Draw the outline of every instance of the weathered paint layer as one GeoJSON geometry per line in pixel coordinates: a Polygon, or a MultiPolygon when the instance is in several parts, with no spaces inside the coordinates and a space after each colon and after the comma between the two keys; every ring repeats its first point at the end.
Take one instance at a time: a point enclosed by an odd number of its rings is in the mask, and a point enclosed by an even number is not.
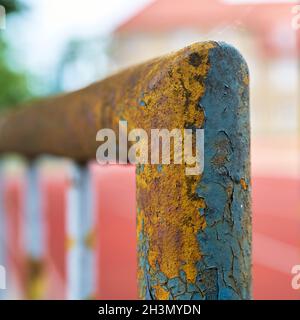
{"type": "MultiPolygon", "coordinates": [[[[185,176],[183,166],[139,166],[137,179],[139,208],[138,215],[138,233],[140,257],[140,284],[141,296],[150,299],[247,299],[251,297],[251,248],[251,225],[249,187],[249,125],[248,94],[248,71],[245,62],[236,50],[224,44],[214,43],[211,47],[193,48],[182,63],[177,65],[177,71],[186,66],[184,84],[176,86],[172,72],[161,86],[169,87],[168,100],[172,100],[173,80],[176,88],[176,97],[186,99],[180,106],[183,110],[187,104],[191,108],[197,104],[195,117],[198,121],[172,123],[182,128],[188,126],[205,129],[205,163],[203,175],[196,177],[185,176]],[[195,66],[193,57],[200,56],[199,63],[195,66]],[[198,97],[196,100],[189,97],[198,97]]],[[[165,113],[172,117],[174,109],[166,103],[165,113]]]]}
{"type": "Polygon", "coordinates": [[[204,198],[206,203],[205,216],[207,225],[206,229],[198,233],[198,240],[203,253],[203,258],[197,264],[197,269],[199,273],[196,283],[204,294],[205,299],[251,299],[251,225],[249,181],[250,177],[249,148],[250,144],[249,119],[249,104],[248,80],[248,69],[243,59],[237,51],[225,44],[221,44],[210,51],[209,57],[211,68],[205,81],[206,91],[199,103],[205,110],[206,117],[205,128],[205,157],[204,174],[197,188],[197,195],[204,198]]]}
{"type": "Polygon", "coordinates": [[[36,103],[32,106],[0,118],[0,152],[15,151],[31,156],[47,153],[70,157],[79,161],[86,161],[95,157],[97,146],[95,139],[98,130],[104,128],[118,129],[119,120],[128,120],[128,129],[143,128],[149,133],[150,129],[205,128],[205,163],[203,176],[185,176],[185,165],[141,165],[137,167],[137,196],[138,220],[137,227],[139,266],[139,285],[141,298],[154,299],[243,299],[251,297],[250,248],[251,220],[250,216],[249,145],[248,74],[245,62],[236,50],[222,43],[206,42],[192,45],[177,52],[131,68],[77,92],[36,103]]]}

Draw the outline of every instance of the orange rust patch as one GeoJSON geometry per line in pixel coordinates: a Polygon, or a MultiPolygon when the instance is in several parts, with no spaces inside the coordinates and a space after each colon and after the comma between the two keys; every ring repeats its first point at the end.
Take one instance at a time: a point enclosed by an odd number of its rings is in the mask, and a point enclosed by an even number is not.
{"type": "Polygon", "coordinates": [[[149,243],[148,260],[151,267],[155,270],[158,263],[160,269],[169,279],[179,275],[180,270],[185,270],[188,281],[194,282],[196,277],[196,262],[201,259],[200,248],[196,237],[199,231],[204,229],[206,225],[205,219],[198,212],[198,208],[205,208],[205,204],[203,199],[191,199],[189,193],[189,189],[195,189],[194,181],[185,176],[185,167],[173,165],[164,166],[161,173],[157,172],[156,166],[148,166],[144,167],[144,172],[137,176],[138,198],[143,204],[144,209],[147,213],[144,217],[144,236],[148,239],[149,243]]]}
{"type": "Polygon", "coordinates": [[[87,248],[92,249],[95,247],[96,239],[96,234],[95,230],[92,230],[85,236],[84,240],[84,244],[85,244],[87,248]]]}
{"type": "Polygon", "coordinates": [[[243,78],[243,80],[244,84],[248,86],[249,84],[249,76],[247,73],[243,78]]]}
{"type": "Polygon", "coordinates": [[[248,188],[248,186],[243,178],[241,178],[240,181],[241,187],[242,185],[243,190],[247,190],[248,188]]]}
{"type": "MultiPolygon", "coordinates": [[[[205,117],[203,109],[198,104],[205,91],[204,82],[210,68],[208,56],[210,50],[217,45],[213,42],[197,43],[177,52],[128,69],[91,86],[73,93],[37,102],[32,106],[2,118],[0,151],[12,150],[30,156],[38,155],[45,152],[57,155],[63,155],[79,161],[94,159],[99,144],[96,140],[96,132],[103,128],[110,128],[118,132],[119,120],[128,120],[128,131],[138,128],[146,130],[149,136],[150,129],[166,129],[203,128],[205,117]],[[24,140],[31,143],[24,144],[24,140]]],[[[196,277],[196,264],[201,258],[201,249],[197,240],[197,234],[206,227],[205,218],[199,214],[198,210],[205,207],[205,200],[196,197],[196,187],[201,177],[187,177],[184,165],[165,165],[159,173],[156,166],[145,165],[143,172],[137,175],[137,206],[140,210],[138,221],[139,234],[149,242],[149,252],[139,252],[140,258],[144,253],[151,268],[156,270],[157,266],[169,278],[178,276],[181,270],[185,271],[188,282],[194,282],[196,277]]],[[[139,269],[139,278],[144,280],[144,271],[139,269]]],[[[70,238],[66,247],[72,247],[73,242],[70,238]]],[[[141,288],[143,298],[145,289],[141,288]]]]}
{"type": "MultiPolygon", "coordinates": [[[[137,176],[137,201],[141,211],[138,215],[138,237],[141,232],[143,237],[150,243],[146,258],[153,272],[158,271],[162,272],[169,278],[178,277],[181,270],[185,271],[188,282],[194,283],[197,275],[196,264],[201,258],[201,251],[197,238],[197,234],[206,227],[205,217],[200,215],[199,210],[205,208],[205,199],[199,199],[196,195],[196,188],[202,176],[185,176],[185,165],[171,165],[164,165],[160,171],[156,165],[145,165],[143,170],[137,176]],[[143,220],[143,230],[141,227],[143,220]]],[[[162,61],[158,61],[144,77],[150,77],[151,88],[146,88],[141,85],[140,89],[143,94],[143,106],[135,106],[124,113],[126,120],[130,119],[132,123],[138,124],[147,131],[151,128],[183,129],[191,126],[201,128],[204,124],[204,114],[198,103],[205,91],[203,82],[209,70],[208,55],[210,49],[214,47],[215,43],[206,43],[201,45],[190,46],[179,53],[167,56],[162,61]],[[197,57],[196,62],[202,61],[195,67],[195,57],[197,57]],[[193,55],[192,64],[190,56],[193,55]]],[[[139,279],[143,278],[143,271],[139,269],[139,279]]],[[[165,293],[158,289],[158,294],[164,296],[165,293]]],[[[172,160],[174,155],[170,155],[172,160]]]]}
{"type": "Polygon", "coordinates": [[[67,238],[66,236],[65,244],[66,250],[70,250],[73,249],[76,243],[76,240],[70,236],[68,236],[67,238]]]}
{"type": "Polygon", "coordinates": [[[155,291],[156,295],[155,295],[157,300],[168,300],[169,298],[169,292],[167,291],[159,285],[155,286],[154,287],[155,291]]]}

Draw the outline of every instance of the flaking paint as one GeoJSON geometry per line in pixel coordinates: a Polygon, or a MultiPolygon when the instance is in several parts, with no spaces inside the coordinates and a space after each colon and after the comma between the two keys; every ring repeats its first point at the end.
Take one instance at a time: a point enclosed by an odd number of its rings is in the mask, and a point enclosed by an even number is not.
{"type": "Polygon", "coordinates": [[[111,128],[117,131],[119,120],[128,120],[128,130],[141,127],[149,133],[150,129],[205,128],[205,158],[203,176],[185,176],[184,165],[137,165],[137,231],[140,298],[149,299],[246,299],[251,297],[251,227],[250,204],[249,149],[248,71],[245,62],[236,50],[226,44],[214,42],[206,42],[195,44],[171,54],[128,69],[91,86],[73,93],[37,102],[33,105],[2,117],[0,123],[0,152],[20,152],[30,157],[45,153],[70,157],[79,161],[86,161],[95,157],[97,146],[95,139],[97,131],[103,128],[111,128]]]}

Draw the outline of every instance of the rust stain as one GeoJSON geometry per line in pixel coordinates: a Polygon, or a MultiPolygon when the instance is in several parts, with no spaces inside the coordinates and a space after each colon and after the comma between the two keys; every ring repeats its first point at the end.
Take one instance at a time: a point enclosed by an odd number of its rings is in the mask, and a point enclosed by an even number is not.
{"type": "Polygon", "coordinates": [[[9,152],[17,152],[29,157],[37,156],[44,153],[68,157],[81,162],[95,159],[96,150],[99,145],[95,138],[97,131],[103,128],[113,128],[117,133],[119,120],[128,120],[128,130],[135,128],[142,128],[146,130],[153,128],[181,128],[188,124],[202,125],[204,116],[203,111],[197,106],[197,102],[204,91],[203,80],[209,68],[207,61],[207,54],[209,49],[216,45],[212,42],[197,43],[179,51],[131,68],[93,84],[88,87],[75,92],[58,96],[35,102],[27,106],[6,114],[1,114],[0,131],[0,153],[9,152]],[[191,65],[190,55],[194,55],[191,65]],[[199,68],[194,66],[201,61],[199,68]]]}
{"type": "Polygon", "coordinates": [[[73,249],[75,247],[76,241],[73,237],[69,236],[67,238],[66,236],[65,246],[67,251],[73,249]]]}
{"type": "Polygon", "coordinates": [[[39,299],[43,298],[43,295],[45,291],[46,283],[46,279],[45,266],[44,261],[40,260],[38,260],[32,257],[28,257],[26,262],[27,266],[26,269],[27,273],[25,279],[25,292],[26,298],[31,299],[39,299]]]}
{"type": "MultiPolygon", "coordinates": [[[[197,275],[196,263],[201,259],[201,249],[196,235],[206,227],[205,217],[200,215],[199,210],[205,209],[205,200],[196,197],[196,187],[202,176],[185,176],[185,165],[167,165],[158,170],[156,165],[145,165],[137,175],[137,197],[138,205],[141,209],[138,214],[137,231],[138,239],[147,242],[147,250],[139,248],[139,254],[144,264],[139,266],[140,294],[144,298],[146,289],[142,286],[145,279],[145,270],[149,264],[149,273],[152,280],[157,279],[157,273],[161,272],[169,279],[179,277],[180,272],[184,270],[187,283],[194,283],[197,275]]],[[[198,102],[205,90],[203,81],[209,69],[208,58],[208,52],[215,44],[207,43],[201,46],[191,46],[176,54],[168,56],[151,68],[150,75],[145,74],[145,78],[149,77],[150,89],[141,85],[140,90],[143,94],[143,100],[147,108],[134,107],[125,111],[125,119],[129,119],[129,123],[138,123],[143,128],[168,128],[168,129],[193,127],[202,128],[204,124],[205,118],[202,108],[199,107],[198,102]],[[159,111],[160,116],[156,117],[159,111]]],[[[168,298],[165,287],[158,283],[153,286],[156,299],[164,299],[168,298]]]]}
{"type": "Polygon", "coordinates": [[[248,86],[250,82],[249,79],[249,75],[247,74],[243,77],[243,81],[246,86],[248,86]]]}
{"type": "Polygon", "coordinates": [[[96,230],[92,230],[85,236],[84,241],[84,243],[87,248],[92,249],[95,247],[96,236],[95,231],[96,230]]]}
{"type": "Polygon", "coordinates": [[[241,187],[242,185],[243,190],[247,190],[248,188],[248,186],[246,182],[245,183],[245,179],[241,178],[240,181],[241,187]]]}
{"type": "Polygon", "coordinates": [[[162,272],[169,278],[173,278],[179,275],[180,270],[185,270],[188,281],[194,282],[196,277],[196,269],[195,265],[201,258],[199,245],[196,238],[197,234],[200,230],[204,229],[206,225],[204,217],[200,216],[198,209],[206,207],[203,199],[191,199],[189,192],[189,188],[195,189],[195,182],[185,176],[184,168],[180,167],[180,169],[174,165],[164,166],[160,174],[158,173],[155,166],[145,166],[144,171],[137,176],[138,198],[143,205],[143,209],[147,214],[140,214],[138,219],[143,219],[144,228],[143,231],[144,235],[149,241],[148,261],[152,269],[156,269],[157,264],[162,272]]]}
{"type": "MultiPolygon", "coordinates": [[[[145,129],[150,137],[150,129],[166,129],[203,128],[205,121],[204,109],[198,104],[205,93],[205,80],[211,68],[209,61],[209,54],[218,44],[214,42],[195,43],[179,51],[133,67],[76,92],[36,102],[32,105],[1,117],[0,128],[0,153],[14,151],[32,157],[45,153],[69,157],[82,163],[95,158],[99,144],[96,140],[96,132],[103,128],[110,128],[118,132],[119,120],[126,120],[128,124],[128,131],[137,128],[145,129]]],[[[137,230],[139,265],[138,272],[140,298],[146,298],[147,294],[153,294],[153,298],[162,299],[173,298],[172,288],[176,287],[180,292],[175,292],[174,297],[185,294],[180,288],[182,282],[186,288],[194,285],[197,280],[197,263],[204,260],[197,236],[208,226],[204,214],[200,214],[206,209],[206,196],[198,197],[196,190],[202,176],[185,176],[185,164],[180,165],[165,165],[158,169],[157,165],[137,166],[137,230]],[[179,285],[172,286],[177,280],[179,285]]],[[[219,167],[228,160],[222,156],[222,152],[213,159],[215,166],[219,167]]],[[[245,180],[241,178],[240,183],[245,191],[248,187],[245,180]]],[[[250,80],[246,74],[242,80],[246,86],[250,80]]],[[[68,247],[72,247],[73,241],[68,240],[68,247]]]]}
{"type": "MultiPolygon", "coordinates": [[[[197,104],[205,91],[204,80],[209,70],[208,53],[217,44],[213,42],[195,43],[179,51],[131,68],[76,92],[37,102],[28,107],[3,117],[0,129],[0,152],[14,151],[22,153],[30,157],[45,153],[66,156],[79,161],[94,160],[98,144],[95,140],[97,131],[103,128],[111,128],[118,132],[119,120],[127,120],[129,130],[140,127],[148,132],[151,128],[180,129],[195,127],[202,128],[205,120],[204,110],[197,104]]],[[[181,270],[185,271],[187,280],[194,283],[196,276],[196,264],[201,258],[201,249],[197,240],[197,233],[206,227],[205,218],[199,214],[199,209],[206,207],[203,199],[197,199],[195,190],[201,177],[186,177],[185,172],[185,164],[164,166],[160,173],[155,166],[145,164],[143,172],[137,176],[137,205],[140,209],[138,216],[138,242],[149,241],[149,251],[139,250],[140,261],[143,257],[152,270],[148,273],[155,278],[153,271],[159,269],[170,279],[179,275],[181,270]]],[[[145,270],[140,265],[139,274],[142,298],[144,296],[145,270]]],[[[156,290],[158,295],[164,295],[163,289],[158,286],[156,290]]],[[[67,242],[67,248],[73,247],[73,242],[71,238],[67,242]]]]}
{"type": "Polygon", "coordinates": [[[156,299],[161,300],[168,300],[170,295],[169,291],[162,287],[163,286],[158,285],[154,286],[154,287],[156,294],[156,299]]]}

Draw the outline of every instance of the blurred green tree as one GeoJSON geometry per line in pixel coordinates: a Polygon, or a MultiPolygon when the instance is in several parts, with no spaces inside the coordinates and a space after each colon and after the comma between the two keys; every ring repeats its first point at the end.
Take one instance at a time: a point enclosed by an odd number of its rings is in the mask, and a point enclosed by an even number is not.
{"type": "MultiPolygon", "coordinates": [[[[7,108],[12,107],[28,99],[32,96],[32,93],[28,86],[28,75],[22,72],[14,70],[9,64],[9,54],[10,50],[8,40],[3,37],[5,31],[0,30],[0,110],[7,108]]],[[[16,0],[0,0],[0,5],[4,6],[7,15],[14,14],[19,14],[24,7],[20,1],[16,0]]]]}
{"type": "Polygon", "coordinates": [[[9,14],[13,12],[17,12],[21,11],[24,7],[25,6],[18,1],[16,0],[0,0],[0,5],[4,6],[5,9],[7,14],[9,14]]]}

